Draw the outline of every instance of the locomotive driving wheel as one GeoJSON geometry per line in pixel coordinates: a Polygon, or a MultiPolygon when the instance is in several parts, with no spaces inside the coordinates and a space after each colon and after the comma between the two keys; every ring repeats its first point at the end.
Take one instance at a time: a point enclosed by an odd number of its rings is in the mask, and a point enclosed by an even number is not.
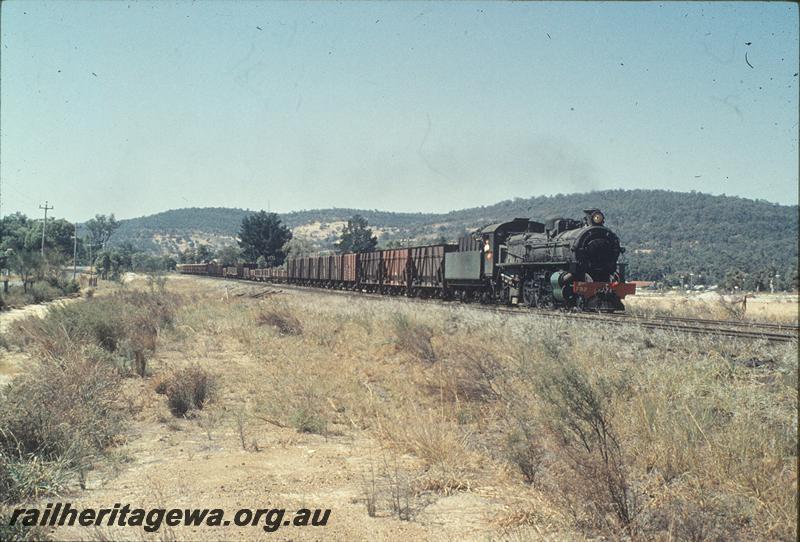
{"type": "Polygon", "coordinates": [[[531,307],[536,307],[538,303],[538,286],[533,279],[529,279],[523,282],[523,302],[526,306],[531,307]]]}

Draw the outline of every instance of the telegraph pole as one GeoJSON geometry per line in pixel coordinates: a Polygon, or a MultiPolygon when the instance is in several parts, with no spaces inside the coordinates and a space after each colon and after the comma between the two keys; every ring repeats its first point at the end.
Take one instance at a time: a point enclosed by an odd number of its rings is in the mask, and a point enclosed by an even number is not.
{"type": "Polygon", "coordinates": [[[53,206],[48,206],[48,202],[46,201],[44,206],[40,205],[39,208],[44,210],[44,217],[42,237],[41,248],[41,254],[44,259],[44,251],[45,235],[47,215],[47,211],[53,209],[53,206]]]}
{"type": "Polygon", "coordinates": [[[93,284],[93,271],[94,261],[92,258],[92,244],[90,241],[89,248],[89,259],[90,263],[89,278],[89,285],[92,286],[93,284]]]}
{"type": "Polygon", "coordinates": [[[74,236],[73,234],[74,242],[73,268],[73,283],[76,279],[77,269],[77,241],[78,237],[77,236],[78,226],[76,222],[74,225],[74,236]]]}

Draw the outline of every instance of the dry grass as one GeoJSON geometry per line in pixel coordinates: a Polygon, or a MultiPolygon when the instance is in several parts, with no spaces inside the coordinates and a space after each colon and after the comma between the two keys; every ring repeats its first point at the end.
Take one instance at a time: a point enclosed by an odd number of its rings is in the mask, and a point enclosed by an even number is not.
{"type": "Polygon", "coordinates": [[[710,319],[723,319],[792,324],[798,324],[798,302],[796,294],[747,294],[746,303],[744,294],[732,295],[722,295],[712,292],[702,294],[640,295],[625,299],[628,313],[646,316],[673,316],[710,319]]]}
{"type": "Polygon", "coordinates": [[[174,316],[180,301],[177,297],[151,291],[121,290],[106,296],[88,299],[84,302],[51,307],[44,318],[29,318],[13,323],[7,336],[10,343],[45,359],[59,359],[83,348],[94,347],[105,351],[107,359],[119,365],[121,369],[143,376],[147,373],[147,361],[154,354],[159,334],[172,327],[174,316]]]}
{"type": "MultiPolygon", "coordinates": [[[[219,427],[228,427],[243,450],[258,451],[256,421],[328,437],[368,435],[382,445],[370,471],[363,473],[362,488],[365,515],[392,516],[413,522],[429,503],[446,495],[487,494],[507,511],[488,521],[514,540],[605,538],[716,540],[736,539],[795,540],[797,505],[797,346],[698,338],[632,328],[611,328],[534,317],[516,318],[459,307],[300,294],[250,298],[212,290],[198,294],[194,281],[167,286],[181,289],[184,304],[158,332],[159,349],[168,349],[177,365],[166,372],[154,361],[153,369],[168,389],[171,382],[201,382],[188,373],[208,370],[212,362],[216,379],[213,409],[204,409],[192,422],[206,427],[210,440],[219,427]]],[[[100,339],[92,344],[106,352],[100,339]]]]}
{"type": "Polygon", "coordinates": [[[383,464],[364,478],[364,501],[367,514],[389,513],[411,520],[422,497],[504,486],[500,497],[522,511],[526,501],[547,511],[512,516],[519,525],[534,523],[554,535],[699,539],[794,539],[796,506],[796,346],[718,341],[627,329],[617,330],[530,318],[508,318],[459,308],[324,297],[282,295],[258,300],[239,299],[209,306],[185,323],[198,333],[230,338],[257,364],[248,374],[223,376],[228,393],[254,400],[253,417],[321,435],[364,430],[379,438],[389,453],[414,459],[397,474],[393,498],[390,468],[383,464]]]}
{"type": "Polygon", "coordinates": [[[262,310],[258,316],[257,320],[258,324],[274,327],[281,335],[302,335],[303,327],[298,318],[290,311],[284,307],[269,307],[262,310]]]}
{"type": "MultiPolygon", "coordinates": [[[[171,325],[177,305],[175,297],[161,292],[139,292],[131,290],[51,308],[42,318],[32,317],[14,322],[3,338],[9,348],[21,350],[29,359],[25,370],[0,392],[0,504],[23,502],[61,493],[71,488],[76,481],[83,487],[87,471],[109,458],[109,450],[124,438],[127,415],[133,411],[131,402],[126,403],[122,390],[124,377],[133,373],[146,376],[145,360],[155,353],[157,336],[171,325]]],[[[40,533],[14,533],[14,535],[39,537],[40,533]]]]}

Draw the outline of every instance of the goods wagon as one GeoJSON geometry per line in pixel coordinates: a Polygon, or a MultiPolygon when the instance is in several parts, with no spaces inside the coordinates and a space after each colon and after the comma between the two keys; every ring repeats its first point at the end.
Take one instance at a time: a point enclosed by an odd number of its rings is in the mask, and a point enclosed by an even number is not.
{"type": "Polygon", "coordinates": [[[381,251],[382,267],[382,292],[387,293],[396,294],[405,292],[409,285],[409,257],[410,249],[406,248],[400,249],[390,249],[381,251]]]}
{"type": "Polygon", "coordinates": [[[323,261],[321,273],[321,279],[327,283],[334,284],[340,283],[342,279],[341,273],[342,269],[341,265],[342,255],[328,255],[322,257],[323,261]]]}
{"type": "Polygon", "coordinates": [[[357,262],[357,286],[365,289],[369,291],[378,291],[381,285],[383,276],[383,266],[382,262],[381,251],[374,251],[372,252],[360,253],[357,262]]]}
{"type": "Polygon", "coordinates": [[[324,272],[323,271],[324,264],[327,257],[316,255],[309,257],[310,264],[310,268],[309,279],[313,282],[318,282],[322,280],[324,272]]]}
{"type": "Polygon", "coordinates": [[[410,287],[412,295],[421,295],[425,296],[436,295],[439,291],[444,292],[445,282],[445,254],[457,251],[458,245],[443,244],[410,248],[409,262],[411,282],[410,287]]]}
{"type": "Polygon", "coordinates": [[[342,264],[342,280],[345,287],[349,288],[354,287],[357,282],[358,260],[359,255],[354,253],[350,253],[342,255],[341,266],[342,264]]]}

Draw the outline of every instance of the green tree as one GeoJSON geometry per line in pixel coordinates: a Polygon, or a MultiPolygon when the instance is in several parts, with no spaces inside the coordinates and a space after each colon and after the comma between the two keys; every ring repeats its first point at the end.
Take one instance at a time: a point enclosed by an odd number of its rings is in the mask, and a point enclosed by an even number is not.
{"type": "Polygon", "coordinates": [[[105,280],[108,278],[111,273],[112,267],[112,261],[111,254],[107,251],[102,251],[96,258],[94,264],[100,277],[105,280]]]}
{"type": "Polygon", "coordinates": [[[23,291],[27,292],[27,286],[31,283],[34,276],[41,267],[43,263],[40,256],[39,252],[31,250],[20,250],[16,251],[11,248],[8,252],[8,264],[11,270],[15,272],[20,278],[23,284],[23,291]]]}
{"type": "Polygon", "coordinates": [[[316,251],[314,245],[308,238],[302,237],[293,237],[281,248],[287,257],[298,257],[310,255],[316,251]]]}
{"type": "Polygon", "coordinates": [[[239,263],[241,259],[242,251],[237,247],[232,245],[228,245],[220,249],[217,253],[217,260],[223,265],[233,265],[239,263]]]}
{"type": "MultiPolygon", "coordinates": [[[[2,239],[0,243],[0,250],[12,249],[17,252],[25,250],[34,251],[40,250],[42,237],[42,221],[34,221],[29,219],[21,213],[14,213],[3,218],[0,222],[0,229],[2,239]]],[[[65,256],[73,256],[73,236],[75,229],[73,224],[63,219],[52,219],[47,222],[45,241],[46,250],[54,250],[65,256]]]]}
{"type": "Polygon", "coordinates": [[[34,223],[23,214],[18,212],[10,215],[7,215],[0,220],[0,249],[5,250],[10,249],[17,251],[25,249],[25,245],[29,231],[34,223]]]}
{"type": "Polygon", "coordinates": [[[194,249],[188,248],[187,249],[178,251],[178,262],[183,264],[186,263],[195,263],[195,257],[196,253],[195,253],[194,249]]]}
{"type": "Polygon", "coordinates": [[[735,288],[741,289],[745,286],[746,276],[742,271],[738,270],[731,270],[726,273],[724,278],[722,282],[722,286],[726,289],[731,290],[737,289],[735,288]]]}
{"type": "Polygon", "coordinates": [[[165,271],[172,271],[176,269],[177,261],[171,256],[167,255],[163,255],[160,259],[161,259],[161,269],[165,271]]]}
{"type": "Polygon", "coordinates": [[[206,262],[211,260],[213,256],[213,251],[208,245],[204,244],[199,244],[196,249],[195,254],[195,263],[201,263],[206,262]]]}
{"type": "Polygon", "coordinates": [[[154,257],[142,252],[137,252],[131,256],[131,269],[137,272],[148,271],[152,271],[152,262],[154,257]]]}
{"type": "MultiPolygon", "coordinates": [[[[53,250],[64,256],[72,256],[73,252],[73,236],[75,228],[73,224],[64,219],[52,219],[47,222],[45,233],[45,250],[49,252],[53,250]]],[[[42,221],[31,222],[26,232],[24,246],[30,250],[39,250],[41,246],[42,236],[42,221]]]]}
{"type": "Polygon", "coordinates": [[[280,219],[276,213],[268,213],[262,210],[243,219],[240,229],[238,243],[242,251],[242,255],[248,262],[255,262],[259,256],[264,256],[270,265],[279,265],[284,262],[285,254],[281,248],[293,237],[291,231],[281,223],[280,219]]]}
{"type": "Polygon", "coordinates": [[[98,248],[105,248],[105,246],[114,233],[120,227],[120,222],[116,221],[113,213],[107,216],[98,214],[92,219],[87,221],[85,225],[89,232],[89,238],[93,247],[98,248]]]}
{"type": "Polygon", "coordinates": [[[377,243],[377,237],[372,235],[372,230],[368,227],[368,223],[366,219],[360,215],[354,215],[343,229],[339,242],[336,244],[336,248],[339,253],[356,252],[368,252],[376,249],[377,243]]]}

